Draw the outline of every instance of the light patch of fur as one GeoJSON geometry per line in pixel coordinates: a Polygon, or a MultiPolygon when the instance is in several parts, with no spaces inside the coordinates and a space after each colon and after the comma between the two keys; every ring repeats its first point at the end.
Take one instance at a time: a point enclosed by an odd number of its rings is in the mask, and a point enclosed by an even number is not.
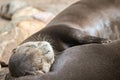
{"type": "MultiPolygon", "coordinates": [[[[13,62],[17,61],[14,59],[18,59],[16,58],[20,56],[24,57],[20,59],[22,62],[23,59],[27,60],[21,63],[23,64],[21,65],[20,64],[20,68],[24,70],[25,65],[24,67],[23,63],[24,64],[28,63],[29,61],[33,64],[30,64],[31,67],[32,65],[31,69],[32,67],[33,71],[28,71],[26,72],[33,75],[46,73],[50,71],[50,68],[54,61],[54,52],[52,46],[46,41],[39,41],[35,42],[27,42],[20,45],[14,50],[13,49],[13,54],[11,58],[9,63],[10,65],[9,67],[11,67],[11,65],[14,65],[16,64],[13,62]],[[15,56],[17,55],[19,54],[19,56],[15,56]],[[25,55],[27,56],[24,56],[25,55]]],[[[17,67],[14,67],[14,70],[18,71],[17,73],[19,74],[19,70],[17,69],[19,66],[17,67]]],[[[29,65],[27,66],[26,67],[30,66],[29,65]]],[[[11,73],[12,75],[12,72],[11,73]]]]}

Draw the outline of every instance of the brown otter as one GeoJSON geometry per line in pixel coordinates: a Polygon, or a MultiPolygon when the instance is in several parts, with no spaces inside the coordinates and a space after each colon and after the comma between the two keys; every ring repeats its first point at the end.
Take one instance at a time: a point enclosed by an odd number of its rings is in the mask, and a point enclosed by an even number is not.
{"type": "Polygon", "coordinates": [[[120,40],[107,44],[92,44],[77,46],[69,48],[63,52],[62,53],[56,60],[54,64],[53,65],[52,70],[53,68],[52,72],[48,72],[48,73],[41,75],[29,76],[19,77],[21,78],[17,78],[5,79],[8,80],[120,80],[120,46],[120,40]]]}
{"type": "Polygon", "coordinates": [[[9,77],[6,79],[9,80],[10,77],[10,75],[14,77],[19,77],[29,75],[36,75],[45,73],[49,72],[52,65],[54,61],[54,55],[55,57],[54,52],[52,46],[48,43],[50,42],[42,41],[37,41],[33,42],[27,42],[20,45],[15,49],[12,51],[13,55],[11,57],[9,61],[9,69],[10,73],[9,74],[8,73],[9,77]]]}
{"type": "Polygon", "coordinates": [[[23,42],[23,43],[29,41],[45,41],[43,40],[50,42],[54,49],[54,50],[58,51],[62,51],[66,49],[75,45],[78,45],[90,43],[99,43],[104,42],[104,39],[102,38],[108,39],[115,40],[120,38],[120,25],[119,21],[120,17],[120,8],[119,4],[120,4],[118,0],[81,0],[74,4],[69,7],[63,11],[58,15],[43,29],[39,31],[35,34],[30,37],[23,42]]]}
{"type": "MultiPolygon", "coordinates": [[[[69,7],[62,12],[57,16],[43,29],[30,37],[23,42],[24,43],[30,41],[42,41],[44,40],[50,42],[56,52],[60,52],[70,47],[83,44],[94,43],[102,43],[108,41],[105,39],[108,39],[115,40],[120,38],[120,29],[119,25],[120,25],[119,21],[120,17],[120,1],[116,0],[81,0],[74,4],[69,7]]],[[[78,80],[79,78],[82,74],[83,73],[80,73],[81,75],[73,75],[80,72],[79,69],[78,67],[74,67],[71,62],[71,66],[69,63],[65,65],[64,65],[69,69],[65,70],[67,68],[63,68],[62,64],[63,65],[65,63],[61,63],[61,64],[62,65],[58,67],[59,62],[57,62],[53,65],[56,65],[56,67],[53,67],[52,71],[54,72],[52,73],[50,73],[50,75],[54,75],[53,76],[49,76],[49,74],[49,73],[42,77],[40,79],[42,80],[44,79],[45,80],[49,79],[56,80],[62,79],[60,80],[78,80]],[[69,74],[65,76],[63,75],[64,73],[62,72],[70,72],[68,71],[72,69],[73,69],[69,74]],[[60,69],[60,74],[56,74],[58,73],[56,70],[59,70],[60,69]],[[78,70],[79,72],[72,72],[78,70]],[[56,75],[58,76],[56,78],[55,75],[56,75]],[[72,77],[67,77],[70,76],[72,77]]],[[[104,78],[104,80],[113,80],[112,77],[115,78],[114,76],[111,76],[114,71],[116,71],[116,68],[115,70],[111,71],[111,73],[107,75],[106,73],[110,71],[109,70],[106,72],[105,73],[103,69],[103,73],[106,74],[106,78],[103,74],[102,76],[102,72],[96,76],[104,78]]],[[[70,52],[68,55],[69,58],[66,58],[66,61],[70,59],[70,61],[73,61],[74,60],[71,55],[75,53],[76,54],[80,53],[76,51],[75,50],[77,50],[79,51],[79,48],[75,49],[73,49],[74,52],[70,52]]],[[[98,50],[99,48],[97,49],[97,45],[96,44],[96,48],[91,49],[96,51],[97,50],[96,54],[102,51],[100,46],[100,50],[98,50]]],[[[103,45],[103,50],[107,51],[104,53],[111,53],[111,55],[113,55],[108,47],[105,50],[103,45]]],[[[95,62],[96,66],[98,65],[98,68],[101,68],[99,63],[95,62]]],[[[114,47],[113,49],[114,53],[118,53],[116,49],[114,47]]],[[[85,69],[85,71],[88,71],[88,73],[83,74],[84,77],[85,75],[85,74],[89,74],[89,72],[86,67],[85,69]]],[[[114,80],[119,80],[116,73],[115,72],[116,79],[114,80]]],[[[87,50],[87,48],[83,49],[84,48],[81,49],[83,52],[87,50]]],[[[92,61],[95,61],[98,59],[93,57],[92,61]]],[[[108,60],[108,62],[111,61],[110,58],[112,58],[111,56],[108,60]]],[[[67,52],[63,53],[59,55],[61,56],[62,54],[66,54],[67,52]]],[[[85,58],[86,62],[88,60],[89,62],[89,59],[85,58]]],[[[77,61],[75,65],[80,67],[80,65],[77,65],[77,61]]],[[[87,75],[88,77],[87,77],[83,79],[81,78],[83,80],[89,77],[89,75],[87,75]]],[[[62,56],[64,58],[61,58],[60,61],[66,57],[62,56]]],[[[38,80],[39,78],[38,77],[40,76],[37,76],[36,80],[38,80]]],[[[89,48],[88,51],[91,55],[92,52],[89,52],[89,48]]],[[[119,46],[117,43],[115,46],[119,46]]],[[[106,58],[108,58],[105,56],[101,56],[106,58]]],[[[85,67],[90,66],[86,64],[85,65],[87,66],[85,67]]],[[[108,67],[112,69],[109,65],[108,67]]],[[[33,80],[34,79],[35,80],[34,78],[30,78],[33,80]]],[[[94,78],[94,80],[98,79],[96,78],[94,78]]],[[[71,50],[69,51],[72,51],[73,50],[70,48],[71,50]]],[[[76,56],[75,56],[76,58],[78,57],[76,56]]],[[[114,64],[117,65],[117,64],[118,63],[114,64]]],[[[105,66],[107,66],[106,65],[102,65],[105,66]]],[[[27,80],[27,79],[28,78],[24,79],[27,80]]],[[[89,55],[84,55],[87,56],[89,55]]],[[[106,64],[107,64],[107,62],[105,63],[106,64]]]]}

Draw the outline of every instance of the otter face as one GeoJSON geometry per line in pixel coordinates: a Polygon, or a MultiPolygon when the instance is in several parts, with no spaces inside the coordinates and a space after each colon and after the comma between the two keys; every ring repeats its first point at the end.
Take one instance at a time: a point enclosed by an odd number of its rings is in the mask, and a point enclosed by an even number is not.
{"type": "Polygon", "coordinates": [[[51,66],[54,61],[54,52],[52,47],[48,42],[44,41],[39,41],[35,42],[29,42],[23,43],[23,44],[18,46],[17,48],[13,50],[13,54],[10,59],[9,62],[9,66],[10,74],[15,77],[25,76],[26,75],[36,75],[36,74],[49,72],[51,66]]]}

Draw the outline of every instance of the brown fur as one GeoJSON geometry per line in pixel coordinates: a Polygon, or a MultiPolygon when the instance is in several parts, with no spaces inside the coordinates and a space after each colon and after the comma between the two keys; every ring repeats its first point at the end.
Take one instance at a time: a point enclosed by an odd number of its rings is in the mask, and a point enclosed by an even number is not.
{"type": "Polygon", "coordinates": [[[34,76],[24,77],[16,80],[120,80],[119,73],[120,75],[120,64],[120,57],[119,53],[120,51],[119,47],[120,41],[107,45],[100,45],[96,44],[90,45],[80,46],[71,48],[68,47],[70,47],[83,44],[94,43],[101,43],[106,42],[106,39],[116,40],[120,38],[120,21],[119,23],[120,15],[120,1],[118,0],[81,0],[66,9],[57,16],[43,29],[30,37],[23,42],[24,43],[30,41],[40,41],[45,40],[51,43],[55,51],[59,52],[64,51],[64,50],[66,51],[59,55],[59,57],[56,62],[52,68],[52,72],[46,74],[41,76],[40,75],[34,76]],[[70,48],[68,50],[64,49],[70,48]]]}
{"type": "Polygon", "coordinates": [[[120,17],[120,4],[119,6],[120,2],[117,0],[89,0],[91,1],[85,0],[81,0],[83,1],[78,1],[78,2],[72,5],[63,11],[52,20],[46,27],[30,37],[23,42],[32,41],[38,41],[45,40],[49,42],[53,45],[54,50],[58,51],[62,51],[70,47],[77,45],[92,43],[100,43],[104,42],[104,39],[102,38],[113,40],[119,39],[120,37],[120,25],[119,21],[120,17]]]}
{"type": "MultiPolygon", "coordinates": [[[[17,78],[15,80],[120,80],[120,47],[120,40],[109,44],[104,45],[102,44],[91,44],[80,46],[76,46],[68,49],[63,52],[56,60],[52,68],[53,68],[52,72],[49,72],[43,75],[28,76],[17,78]]],[[[10,79],[13,80],[14,80],[14,79],[10,79]]]]}

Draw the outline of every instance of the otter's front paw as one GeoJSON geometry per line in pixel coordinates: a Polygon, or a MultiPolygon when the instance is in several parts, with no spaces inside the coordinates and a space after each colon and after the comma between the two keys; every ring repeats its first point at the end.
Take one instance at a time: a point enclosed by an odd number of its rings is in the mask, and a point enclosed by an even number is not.
{"type": "Polygon", "coordinates": [[[113,40],[106,39],[104,40],[102,40],[101,43],[104,44],[111,43],[112,41],[113,40]]]}

